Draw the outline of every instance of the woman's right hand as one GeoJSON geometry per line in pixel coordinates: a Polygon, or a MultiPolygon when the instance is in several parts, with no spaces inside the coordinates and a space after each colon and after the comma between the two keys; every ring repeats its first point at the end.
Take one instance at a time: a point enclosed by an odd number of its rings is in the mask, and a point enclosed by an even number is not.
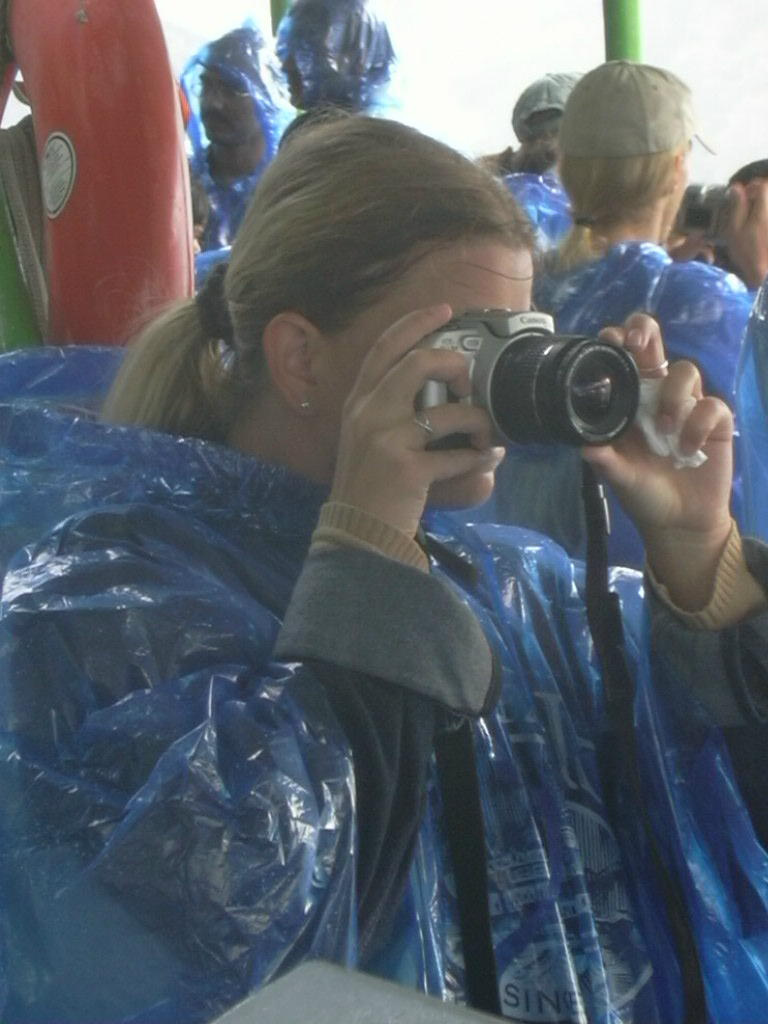
{"type": "Polygon", "coordinates": [[[431,484],[474,473],[491,473],[502,459],[505,449],[492,446],[492,423],[486,411],[476,406],[457,402],[441,404],[417,415],[414,401],[428,379],[442,382],[459,398],[471,394],[467,360],[460,353],[418,347],[419,341],[451,319],[451,308],[444,304],[411,312],[389,327],[371,347],[345,403],[330,500],[357,507],[412,537],[417,531],[431,484]],[[428,444],[454,433],[468,434],[471,447],[443,450],[427,448],[428,444]]]}
{"type": "Polygon", "coordinates": [[[632,518],[643,539],[647,559],[658,581],[665,585],[673,601],[681,608],[692,612],[705,606],[712,595],[718,565],[732,528],[729,504],[732,484],[733,414],[722,400],[704,395],[699,369],[690,361],[680,360],[667,367],[659,324],[645,313],[632,314],[620,328],[613,327],[600,331],[600,337],[626,348],[633,356],[642,377],[659,380],[660,388],[656,424],[659,434],[679,434],[680,451],[687,456],[702,450],[708,458],[702,465],[677,468],[672,458],[652,452],[643,433],[636,424],[613,444],[582,449],[582,454],[606,482],[610,483],[628,515],[632,518]]]}

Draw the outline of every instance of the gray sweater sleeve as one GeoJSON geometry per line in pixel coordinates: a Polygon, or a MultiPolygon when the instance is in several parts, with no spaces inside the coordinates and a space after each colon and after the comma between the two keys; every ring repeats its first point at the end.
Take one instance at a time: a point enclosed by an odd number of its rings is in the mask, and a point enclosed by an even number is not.
{"type": "MultiPolygon", "coordinates": [[[[649,597],[654,650],[675,677],[691,687],[720,725],[728,727],[768,721],[768,612],[761,613],[732,627],[717,631],[695,630],[685,625],[660,601],[652,593],[649,597]]],[[[744,537],[744,553],[750,572],[768,592],[768,545],[744,537]]]]}
{"type": "Polygon", "coordinates": [[[281,660],[311,659],[362,672],[434,700],[459,714],[480,715],[491,709],[498,695],[493,655],[477,619],[465,602],[442,580],[368,550],[350,547],[324,548],[310,553],[297,583],[274,651],[281,660]]]}

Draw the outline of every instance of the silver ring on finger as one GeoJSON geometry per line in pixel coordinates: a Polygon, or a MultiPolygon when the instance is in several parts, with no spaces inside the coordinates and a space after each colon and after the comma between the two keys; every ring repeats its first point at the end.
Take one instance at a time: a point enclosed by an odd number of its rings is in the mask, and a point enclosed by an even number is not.
{"type": "Polygon", "coordinates": [[[666,374],[669,364],[666,359],[656,366],[651,368],[644,368],[638,372],[641,377],[650,377],[660,373],[666,374]]]}
{"type": "Polygon", "coordinates": [[[434,434],[434,429],[426,413],[415,414],[413,418],[415,424],[424,430],[426,434],[430,436],[434,434]]]}

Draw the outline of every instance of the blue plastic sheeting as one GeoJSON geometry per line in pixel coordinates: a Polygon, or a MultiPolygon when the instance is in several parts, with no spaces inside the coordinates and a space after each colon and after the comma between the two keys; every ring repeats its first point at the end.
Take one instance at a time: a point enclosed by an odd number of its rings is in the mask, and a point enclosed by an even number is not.
{"type": "Polygon", "coordinates": [[[743,335],[755,295],[734,275],[697,261],[676,262],[660,247],[651,243],[627,242],[614,246],[601,258],[562,274],[543,273],[538,276],[533,292],[537,308],[553,315],[558,331],[593,335],[604,326],[621,324],[634,311],[647,312],[659,321],[670,359],[690,359],[700,368],[706,393],[717,395],[733,405],[736,369],[743,335]]]}
{"type": "Polygon", "coordinates": [[[283,132],[296,113],[289,99],[285,80],[269,45],[260,30],[248,20],[243,26],[204,46],[189,61],[181,74],[181,84],[190,106],[187,134],[190,151],[190,171],[202,184],[208,197],[211,208],[201,244],[203,250],[218,249],[231,243],[244,215],[250,197],[264,170],[274,157],[283,132]],[[200,114],[201,77],[206,69],[217,71],[236,91],[250,94],[265,143],[264,154],[258,166],[249,174],[226,184],[219,184],[213,179],[208,164],[209,141],[200,114]]]}
{"type": "Polygon", "coordinates": [[[569,198],[558,178],[553,174],[536,174],[521,172],[504,175],[503,180],[508,189],[521,205],[530,219],[534,229],[537,248],[540,252],[544,252],[556,246],[572,227],[572,219],[569,198]]]}
{"type": "Polygon", "coordinates": [[[747,327],[737,381],[736,403],[739,432],[737,443],[743,483],[743,529],[749,534],[768,539],[768,290],[765,283],[759,292],[747,327]]]}
{"type": "MultiPolygon", "coordinates": [[[[89,419],[95,416],[124,357],[124,349],[118,346],[77,346],[64,347],[44,346],[29,350],[25,359],[16,351],[0,355],[0,403],[14,402],[18,415],[37,407],[51,405],[76,417],[89,419]]],[[[65,515],[82,507],[82,503],[92,499],[93,495],[68,484],[70,470],[65,463],[53,463],[37,470],[34,454],[40,441],[33,429],[18,438],[18,444],[23,445],[28,465],[26,472],[15,482],[7,471],[10,464],[3,462],[0,486],[0,572],[4,569],[8,557],[29,540],[34,539],[65,515]]]]}
{"type": "Polygon", "coordinates": [[[79,345],[66,347],[45,346],[32,350],[22,359],[14,352],[0,355],[0,400],[53,401],[59,405],[73,406],[93,411],[103,399],[124,357],[125,350],[119,346],[109,347],[79,345]]]}
{"type": "MultiPolygon", "coordinates": [[[[34,405],[12,410],[0,406],[4,477],[0,503],[8,515],[15,508],[21,541],[68,513],[64,526],[48,535],[68,583],[58,596],[40,591],[30,605],[6,576],[7,617],[0,633],[2,732],[0,736],[1,818],[0,902],[14,920],[5,954],[13,989],[3,1017],[14,1021],[203,1022],[275,973],[308,956],[355,963],[353,778],[346,745],[316,686],[302,672],[268,664],[279,618],[304,550],[318,506],[299,490],[280,503],[281,473],[260,475],[257,489],[247,466],[230,452],[115,428],[34,405]],[[275,545],[272,525],[245,512],[261,487],[280,504],[280,541],[275,545]],[[221,454],[239,502],[220,508],[221,454]],[[245,571],[231,544],[236,534],[253,559],[245,571]],[[28,647],[27,612],[42,631],[28,647]],[[28,681],[15,695],[8,688],[9,676],[28,681]],[[229,540],[213,522],[221,516],[230,523],[229,540]]],[[[19,572],[40,554],[17,558],[19,572]]]]}
{"type": "Polygon", "coordinates": [[[276,52],[283,66],[294,65],[301,82],[301,107],[306,110],[325,105],[337,106],[357,112],[381,113],[394,104],[389,93],[396,57],[385,22],[377,11],[375,5],[367,0],[294,0],[280,21],[276,35],[276,52]]]}
{"type": "MultiPolygon", "coordinates": [[[[325,491],[281,469],[208,442],[107,425],[57,408],[53,373],[48,398],[0,403],[0,513],[25,545],[6,572],[0,619],[0,937],[7,995],[2,1018],[15,1022],[143,1024],[208,1021],[247,991],[309,956],[356,964],[354,780],[347,746],[310,666],[274,663],[272,646],[325,491]]],[[[604,728],[602,687],[583,607],[583,568],[542,535],[493,525],[456,529],[442,512],[425,518],[426,529],[477,570],[477,583],[462,582],[448,562],[433,569],[462,592],[501,656],[502,696],[498,708],[475,727],[488,848],[491,914],[504,1010],[519,1021],[604,1024],[678,1024],[681,1019],[677,971],[637,815],[628,799],[626,819],[610,821],[596,762],[604,728]]],[[[641,578],[628,570],[611,575],[624,606],[630,660],[638,675],[637,717],[650,815],[687,892],[705,970],[712,1023],[732,1024],[761,1019],[768,996],[762,965],[768,931],[768,859],[755,839],[719,736],[682,681],[647,661],[641,578]]],[[[432,786],[411,877],[394,934],[376,962],[361,965],[444,997],[463,997],[463,974],[451,878],[441,835],[439,796],[432,786]]],[[[94,352],[94,380],[104,370],[94,352]]]]}

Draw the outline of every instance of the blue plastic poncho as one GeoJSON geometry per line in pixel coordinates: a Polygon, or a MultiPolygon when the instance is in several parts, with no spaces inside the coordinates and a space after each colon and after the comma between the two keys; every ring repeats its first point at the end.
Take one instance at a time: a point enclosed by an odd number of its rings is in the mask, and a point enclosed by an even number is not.
{"type": "Polygon", "coordinates": [[[768,540],[768,288],[764,284],[758,293],[746,330],[737,379],[736,408],[739,430],[737,445],[743,481],[743,527],[746,532],[768,540]]]}
{"type": "Polygon", "coordinates": [[[503,180],[506,186],[523,208],[531,221],[534,229],[536,244],[539,251],[544,252],[556,246],[572,227],[572,219],[569,198],[558,178],[552,173],[538,174],[516,172],[504,176],[503,180]]]}
{"type": "Polygon", "coordinates": [[[754,297],[737,276],[697,261],[676,262],[659,246],[646,242],[625,242],[612,247],[602,258],[578,266],[566,273],[553,273],[546,269],[536,277],[534,297],[538,310],[554,315],[557,331],[593,335],[605,325],[620,325],[633,311],[645,312],[658,319],[670,359],[690,359],[700,368],[706,393],[717,395],[733,406],[735,377],[741,342],[754,297]]]}
{"type": "Polygon", "coordinates": [[[385,22],[369,0],[294,0],[280,21],[276,35],[276,50],[278,57],[290,76],[297,75],[300,82],[300,96],[295,102],[306,110],[325,105],[336,106],[356,112],[375,113],[391,105],[391,100],[387,93],[392,77],[396,57],[385,22]]]}
{"type": "Polygon", "coordinates": [[[59,599],[49,592],[32,616],[45,635],[38,649],[46,665],[29,663],[23,601],[6,575],[3,594],[16,609],[0,628],[0,793],[0,906],[15,919],[1,958],[12,980],[2,1018],[20,1021],[196,1022],[209,1020],[255,985],[306,956],[355,963],[353,824],[354,787],[347,747],[319,693],[300,695],[305,685],[288,666],[270,666],[269,653],[316,515],[319,490],[299,480],[282,501],[283,472],[256,473],[231,452],[153,434],[102,427],[89,415],[117,364],[113,353],[82,349],[74,355],[80,384],[59,351],[48,348],[35,360],[0,359],[0,376],[11,387],[27,378],[29,396],[0,408],[2,564],[24,543],[45,535],[67,516],[59,555],[76,571],[59,599]],[[109,579],[92,607],[74,578],[86,582],[103,554],[109,579]],[[246,511],[259,505],[257,493],[268,494],[280,521],[280,540],[273,546],[269,520],[246,511]],[[254,554],[261,580],[252,585],[231,544],[235,540],[254,554]],[[122,521],[129,530],[112,545],[102,527],[122,521]],[[60,719],[37,713],[52,695],[60,719]],[[30,685],[13,695],[7,681],[25,676],[30,685]],[[86,382],[92,387],[88,403],[79,400],[86,382]],[[147,600],[157,614],[142,615],[147,600]]]}
{"type": "MultiPolygon", "coordinates": [[[[355,964],[354,785],[348,748],[309,666],[275,664],[269,654],[323,496],[321,488],[221,446],[146,431],[110,427],[50,406],[40,384],[31,400],[0,403],[1,514],[27,548],[14,555],[4,583],[0,631],[0,937],[7,995],[3,1017],[15,1022],[142,1024],[207,1021],[252,988],[310,955],[355,964]]],[[[449,562],[432,568],[463,593],[502,657],[502,698],[496,711],[476,724],[478,763],[488,845],[491,910],[504,1011],[519,1021],[607,1024],[678,1024],[680,1013],[677,972],[637,816],[629,803],[626,820],[609,821],[596,760],[604,729],[602,688],[586,623],[581,568],[544,536],[497,526],[456,530],[443,514],[430,513],[425,525],[437,539],[473,563],[477,581],[461,580],[449,562]]],[[[652,819],[686,888],[697,928],[713,1024],[759,1021],[768,990],[760,969],[768,926],[768,859],[754,837],[719,734],[694,707],[685,681],[646,661],[640,577],[628,571],[612,577],[625,606],[629,654],[638,674],[637,718],[652,819]]],[[[432,786],[411,877],[394,934],[371,968],[444,997],[462,997],[463,973],[451,878],[440,827],[438,791],[432,786]]],[[[17,353],[0,359],[0,378],[26,361],[17,353]]],[[[59,393],[52,369],[47,391],[69,402],[69,383],[59,393]]],[[[93,380],[103,385],[103,364],[94,352],[93,380]]]]}
{"type": "Polygon", "coordinates": [[[283,131],[296,113],[289,99],[284,77],[270,48],[261,32],[249,21],[243,26],[204,46],[188,62],[181,75],[181,84],[189,103],[190,111],[187,132],[190,154],[190,171],[203,185],[211,206],[201,245],[203,250],[218,249],[230,244],[243,218],[248,201],[265,168],[274,157],[283,131]],[[200,114],[201,77],[207,68],[216,71],[239,92],[250,94],[265,143],[264,154],[259,164],[250,174],[226,184],[218,184],[212,177],[208,162],[209,141],[200,114]]]}

